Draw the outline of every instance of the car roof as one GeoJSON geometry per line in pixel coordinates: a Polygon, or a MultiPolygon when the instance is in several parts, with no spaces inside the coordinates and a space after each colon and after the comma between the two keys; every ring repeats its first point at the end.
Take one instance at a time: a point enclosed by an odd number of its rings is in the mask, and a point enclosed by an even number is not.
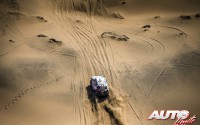
{"type": "Polygon", "coordinates": [[[105,77],[101,76],[92,76],[92,79],[96,79],[97,80],[97,84],[100,86],[107,86],[107,83],[105,77]]]}

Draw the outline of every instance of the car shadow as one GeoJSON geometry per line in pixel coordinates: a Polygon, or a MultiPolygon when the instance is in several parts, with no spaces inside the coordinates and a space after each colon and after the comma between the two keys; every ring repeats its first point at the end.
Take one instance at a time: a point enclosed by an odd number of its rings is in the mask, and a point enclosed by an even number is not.
{"type": "Polygon", "coordinates": [[[99,96],[101,97],[97,97],[98,104],[99,103],[105,102],[104,101],[108,98],[105,96],[103,97],[99,96]]]}
{"type": "Polygon", "coordinates": [[[98,111],[97,104],[95,97],[95,95],[92,90],[90,85],[86,87],[87,93],[88,98],[92,106],[92,111],[94,112],[98,111]]]}

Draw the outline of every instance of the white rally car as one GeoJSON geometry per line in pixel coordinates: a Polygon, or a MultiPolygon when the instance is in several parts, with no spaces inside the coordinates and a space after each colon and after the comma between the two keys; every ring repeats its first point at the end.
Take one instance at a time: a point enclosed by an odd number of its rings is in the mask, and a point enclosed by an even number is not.
{"type": "Polygon", "coordinates": [[[102,76],[92,76],[91,80],[90,81],[90,85],[93,91],[98,96],[109,96],[109,89],[106,79],[102,76]]]}

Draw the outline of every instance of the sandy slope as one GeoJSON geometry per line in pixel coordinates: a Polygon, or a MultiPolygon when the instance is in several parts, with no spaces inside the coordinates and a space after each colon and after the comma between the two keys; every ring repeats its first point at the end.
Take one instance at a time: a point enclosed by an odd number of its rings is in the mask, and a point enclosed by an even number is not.
{"type": "MultiPolygon", "coordinates": [[[[171,124],[175,121],[170,120],[162,121],[148,121],[147,118],[153,110],[160,109],[175,109],[179,110],[186,109],[193,115],[199,116],[200,107],[199,109],[200,102],[198,98],[200,85],[198,84],[200,80],[199,76],[200,72],[199,67],[200,58],[199,53],[200,46],[199,39],[199,24],[200,18],[195,18],[193,15],[200,11],[199,1],[177,0],[162,1],[154,0],[150,2],[146,0],[141,1],[137,0],[126,0],[127,3],[123,5],[120,0],[103,1],[59,0],[34,0],[30,1],[26,0],[14,0],[8,1],[2,0],[0,3],[1,8],[0,23],[1,28],[0,34],[0,122],[3,125],[66,125],[107,125],[111,124],[126,125],[152,125],[159,124],[166,125],[171,124]],[[108,79],[111,89],[110,98],[105,100],[99,99],[94,100],[89,87],[89,78],[93,75],[103,75],[108,79]],[[112,32],[130,37],[129,41],[120,41],[109,38],[101,38],[102,32],[112,32]],[[183,14],[191,15],[192,20],[183,20],[178,17],[183,14]],[[125,19],[114,18],[111,14],[119,12],[125,19]],[[147,24],[152,27],[146,30],[142,27],[147,24]],[[156,20],[154,16],[160,16],[156,20]],[[39,34],[44,36],[38,38],[39,34]]],[[[196,124],[200,123],[197,117],[196,124]]]]}

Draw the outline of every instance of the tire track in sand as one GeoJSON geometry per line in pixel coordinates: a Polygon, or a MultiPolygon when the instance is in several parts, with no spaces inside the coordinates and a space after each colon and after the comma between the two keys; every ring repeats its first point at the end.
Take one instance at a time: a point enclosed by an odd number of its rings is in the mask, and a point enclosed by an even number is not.
{"type": "Polygon", "coordinates": [[[13,99],[10,100],[8,104],[1,107],[0,106],[0,111],[5,110],[7,110],[18,101],[24,96],[29,93],[37,89],[38,89],[43,86],[53,84],[58,81],[62,78],[64,77],[61,75],[57,77],[56,78],[51,80],[51,81],[44,83],[40,83],[24,89],[14,96],[13,99]]]}
{"type": "MultiPolygon", "coordinates": [[[[105,42],[100,41],[97,35],[93,39],[89,38],[82,33],[84,31],[80,31],[74,24],[73,20],[71,20],[71,16],[73,16],[69,11],[67,12],[63,12],[62,10],[58,10],[62,12],[56,13],[53,9],[53,17],[57,23],[57,24],[61,26],[61,28],[66,35],[67,38],[72,37],[70,38],[77,48],[78,48],[81,55],[81,61],[79,62],[84,62],[83,68],[83,75],[85,79],[84,80],[83,86],[86,87],[86,83],[87,83],[90,76],[96,74],[100,74],[98,73],[104,74],[108,70],[101,67],[101,63],[105,65],[110,68],[111,66],[110,61],[107,55],[105,48],[105,42]],[[85,45],[90,45],[90,47],[86,49],[85,45]],[[99,62],[95,61],[95,57],[99,59],[99,62]],[[97,50],[96,47],[98,45],[99,48],[97,50]],[[96,53],[93,56],[92,52],[96,53]],[[84,42],[82,41],[86,42],[88,43],[82,43],[84,42]],[[96,49],[91,48],[92,47],[96,49]],[[106,55],[107,57],[104,56],[106,55]]],[[[102,119],[103,123],[107,123],[106,122],[104,118],[106,116],[103,114],[108,114],[106,117],[108,117],[108,115],[111,115],[106,111],[104,107],[106,105],[111,105],[111,103],[118,99],[115,99],[110,102],[106,102],[102,104],[97,103],[97,105],[100,109],[96,112],[95,111],[97,121],[95,121],[99,124],[102,124],[102,122],[99,122],[100,119],[102,119]]],[[[58,4],[60,5],[64,5],[65,10],[67,10],[72,7],[66,2],[68,1],[61,1],[62,4],[58,4]],[[70,7],[68,8],[67,8],[65,7],[70,7]]],[[[111,72],[105,76],[112,80],[111,81],[112,84],[115,84],[116,80],[115,82],[112,77],[112,73],[111,69],[107,69],[111,72]]],[[[88,116],[86,116],[84,108],[83,108],[81,112],[83,111],[84,121],[83,123],[88,124],[86,123],[90,124],[86,120],[86,117],[88,120],[88,116]]],[[[112,114],[110,118],[111,121],[115,119],[112,114]]],[[[116,97],[113,93],[112,98],[116,97]]],[[[95,34],[97,34],[93,31],[91,32],[95,34]]],[[[72,1],[71,0],[71,4],[74,2],[72,1]]],[[[95,29],[92,25],[93,29],[93,30],[95,29]]],[[[91,117],[91,113],[89,113],[90,115],[91,117]]],[[[75,6],[73,5],[71,5],[71,6],[75,6]]],[[[90,35],[93,36],[93,34],[90,35]]]]}

